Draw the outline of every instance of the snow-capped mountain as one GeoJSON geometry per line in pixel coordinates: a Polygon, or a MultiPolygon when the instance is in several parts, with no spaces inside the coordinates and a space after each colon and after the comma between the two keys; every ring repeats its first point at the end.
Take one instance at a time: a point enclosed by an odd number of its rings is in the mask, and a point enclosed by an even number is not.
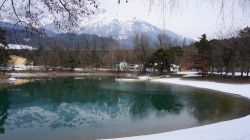
{"type": "MultiPolygon", "coordinates": [[[[184,38],[187,44],[188,44],[194,41],[193,40],[188,38],[186,38],[171,31],[161,29],[145,21],[141,20],[137,18],[112,18],[111,16],[108,18],[95,18],[98,20],[93,20],[93,21],[86,24],[82,24],[80,29],[75,31],[78,35],[84,34],[87,35],[96,35],[100,37],[108,38],[112,37],[113,39],[117,40],[125,47],[129,47],[129,48],[133,47],[133,38],[136,32],[137,33],[142,33],[148,35],[151,45],[154,45],[157,40],[158,33],[159,34],[163,33],[165,34],[173,40],[180,44],[181,46],[183,43],[184,38]]],[[[4,22],[0,22],[0,27],[1,27],[8,30],[7,34],[10,36],[7,40],[8,42],[13,43],[18,43],[15,38],[17,37],[10,37],[15,33],[12,33],[13,24],[11,23],[4,22]]],[[[48,36],[53,38],[55,36],[61,35],[60,31],[56,30],[53,24],[48,24],[44,26],[45,32],[48,36]]],[[[25,27],[18,25],[15,30],[20,30],[20,33],[17,35],[19,39],[22,35],[24,39],[26,34],[21,32],[21,31],[25,29],[25,27]]],[[[30,38],[28,39],[33,41],[38,39],[32,36],[27,38],[30,38]]],[[[39,41],[34,41],[37,42],[39,41]]]]}
{"type": "Polygon", "coordinates": [[[129,38],[130,35],[136,32],[138,32],[151,33],[158,32],[162,32],[159,29],[145,22],[137,20],[126,21],[122,21],[117,19],[113,19],[112,21],[104,23],[100,22],[95,23],[90,25],[87,25],[84,30],[83,30],[79,32],[90,34],[95,34],[101,36],[107,37],[111,36],[118,40],[121,40],[129,38]]]}
{"type": "Polygon", "coordinates": [[[95,22],[85,26],[83,30],[78,31],[78,33],[91,34],[97,35],[103,37],[112,37],[117,40],[119,40],[124,44],[131,46],[133,42],[133,37],[136,32],[139,33],[143,33],[149,36],[150,42],[153,43],[158,40],[157,39],[157,35],[161,33],[164,33],[172,39],[175,40],[179,41],[181,43],[185,38],[188,44],[188,42],[194,41],[191,39],[189,39],[170,31],[161,29],[151,24],[139,19],[135,18],[134,18],[130,20],[121,20],[115,19],[108,21],[95,22]]]}
{"type": "Polygon", "coordinates": [[[95,47],[100,47],[101,44],[103,48],[104,47],[108,47],[108,42],[110,42],[110,39],[97,36],[97,35],[82,34],[62,33],[59,32],[55,33],[51,30],[45,29],[45,34],[48,36],[42,36],[38,33],[34,32],[29,32],[29,30],[26,30],[26,27],[21,25],[17,25],[13,30],[14,25],[13,23],[3,22],[0,21],[0,28],[5,30],[6,32],[6,41],[9,45],[8,46],[9,49],[16,49],[14,50],[22,49],[26,49],[33,50],[40,46],[41,41],[45,46],[50,46],[56,42],[54,41],[56,41],[64,46],[75,47],[76,42],[83,42],[92,41],[94,40],[98,42],[101,39],[103,44],[98,43],[96,44],[97,46],[95,47]]]}

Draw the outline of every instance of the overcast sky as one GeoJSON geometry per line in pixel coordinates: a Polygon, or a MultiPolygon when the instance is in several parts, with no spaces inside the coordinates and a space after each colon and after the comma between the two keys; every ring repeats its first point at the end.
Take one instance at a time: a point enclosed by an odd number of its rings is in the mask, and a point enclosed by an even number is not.
{"type": "Polygon", "coordinates": [[[153,6],[149,11],[149,5],[148,0],[129,0],[129,3],[125,4],[125,0],[121,0],[121,4],[118,5],[117,0],[100,0],[100,8],[105,9],[107,14],[116,16],[113,18],[131,18],[136,17],[140,19],[144,20],[160,28],[161,28],[173,31],[182,35],[190,38],[197,39],[200,35],[204,33],[208,34],[208,38],[217,38],[221,33],[225,33],[225,30],[232,31],[246,27],[247,25],[250,26],[250,18],[247,18],[249,15],[241,13],[242,9],[236,5],[233,9],[226,10],[224,17],[225,24],[221,19],[218,13],[220,13],[219,8],[216,8],[216,6],[210,6],[205,2],[199,2],[196,0],[186,0],[186,3],[182,4],[177,10],[173,10],[171,14],[168,10],[166,17],[163,16],[162,12],[159,7],[153,6]]]}

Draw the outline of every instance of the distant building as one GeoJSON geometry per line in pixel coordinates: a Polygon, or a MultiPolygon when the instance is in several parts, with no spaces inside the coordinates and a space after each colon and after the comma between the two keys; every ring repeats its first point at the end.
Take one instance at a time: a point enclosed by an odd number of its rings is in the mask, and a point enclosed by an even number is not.
{"type": "Polygon", "coordinates": [[[117,67],[118,67],[118,70],[121,71],[128,71],[129,67],[129,64],[127,62],[123,61],[124,62],[120,62],[117,67]]]}
{"type": "Polygon", "coordinates": [[[130,64],[124,61],[122,62],[121,62],[117,65],[117,69],[120,71],[124,71],[137,72],[142,70],[143,66],[144,65],[136,64],[130,64]]]}
{"type": "MultiPolygon", "coordinates": [[[[8,61],[8,65],[10,69],[15,70],[26,70],[30,68],[30,66],[26,66],[26,64],[27,58],[22,57],[14,55],[10,55],[10,60],[8,61]]],[[[32,61],[32,65],[33,67],[33,63],[32,61]]]]}
{"type": "Polygon", "coordinates": [[[129,64],[129,71],[133,72],[137,72],[142,70],[143,69],[143,65],[137,64],[129,64]]]}
{"type": "Polygon", "coordinates": [[[170,67],[170,71],[172,72],[176,72],[181,71],[181,67],[177,65],[173,64],[171,64],[170,67]]]}

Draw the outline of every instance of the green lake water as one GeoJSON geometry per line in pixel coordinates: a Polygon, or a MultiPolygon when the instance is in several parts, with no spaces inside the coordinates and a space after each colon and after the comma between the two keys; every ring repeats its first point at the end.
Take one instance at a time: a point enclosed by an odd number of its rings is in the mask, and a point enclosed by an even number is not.
{"type": "Polygon", "coordinates": [[[29,82],[21,85],[11,86],[0,89],[0,140],[7,140],[68,140],[110,138],[151,134],[176,130],[198,126],[242,117],[250,114],[250,103],[247,99],[235,96],[229,96],[222,93],[208,90],[204,90],[182,86],[145,82],[116,82],[114,77],[83,77],[81,78],[71,78],[33,79],[29,82]]]}

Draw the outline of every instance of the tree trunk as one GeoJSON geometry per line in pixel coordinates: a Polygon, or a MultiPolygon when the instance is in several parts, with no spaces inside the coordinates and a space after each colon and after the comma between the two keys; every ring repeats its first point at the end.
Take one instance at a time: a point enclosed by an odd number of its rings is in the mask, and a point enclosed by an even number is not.
{"type": "Polygon", "coordinates": [[[203,69],[202,72],[202,77],[205,77],[205,73],[203,69]]]}
{"type": "Polygon", "coordinates": [[[241,67],[241,77],[243,77],[244,71],[243,67],[242,69],[241,67]]]}
{"type": "Polygon", "coordinates": [[[247,71],[247,78],[249,76],[250,68],[248,66],[247,71]]]}
{"type": "Polygon", "coordinates": [[[226,77],[229,71],[229,68],[227,68],[226,71],[225,75],[226,77]]]}
{"type": "Polygon", "coordinates": [[[223,67],[221,65],[220,69],[221,77],[223,74],[223,67]]]}
{"type": "Polygon", "coordinates": [[[235,69],[233,67],[232,72],[232,78],[235,78],[235,69]]]}
{"type": "Polygon", "coordinates": [[[213,78],[214,75],[214,67],[212,67],[211,72],[213,78]]]}

